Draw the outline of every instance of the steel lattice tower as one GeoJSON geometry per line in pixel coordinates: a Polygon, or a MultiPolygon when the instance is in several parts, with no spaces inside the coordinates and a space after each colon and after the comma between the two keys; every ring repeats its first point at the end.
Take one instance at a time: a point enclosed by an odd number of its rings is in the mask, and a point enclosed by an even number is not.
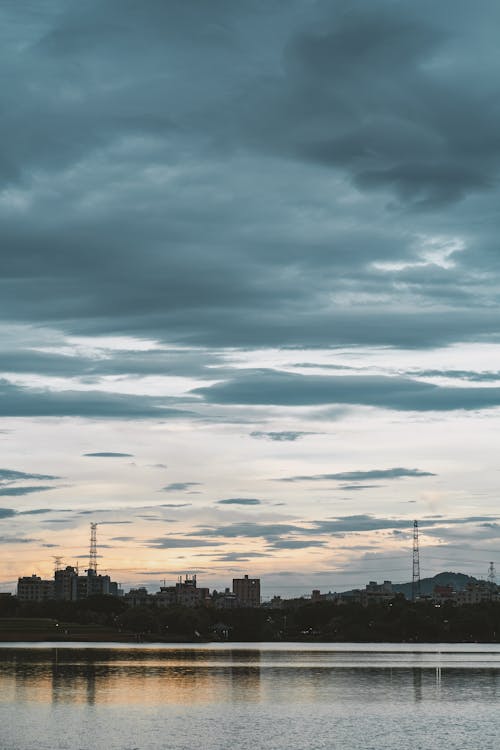
{"type": "Polygon", "coordinates": [[[89,570],[96,572],[97,570],[97,523],[93,522],[90,524],[91,532],[90,538],[89,561],[89,570]]]}
{"type": "Polygon", "coordinates": [[[488,581],[491,585],[496,583],[496,572],[494,564],[494,562],[490,562],[488,572],[488,581]]]}
{"type": "Polygon", "coordinates": [[[420,572],[419,549],[418,520],[415,520],[413,526],[413,561],[412,584],[412,601],[416,601],[420,596],[421,593],[420,588],[420,572]]]}

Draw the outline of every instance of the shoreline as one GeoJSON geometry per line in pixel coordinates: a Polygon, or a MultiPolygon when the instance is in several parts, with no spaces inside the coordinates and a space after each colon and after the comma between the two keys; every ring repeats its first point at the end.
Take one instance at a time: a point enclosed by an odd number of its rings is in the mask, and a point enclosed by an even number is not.
{"type": "Polygon", "coordinates": [[[320,640],[316,639],[304,640],[295,639],[270,641],[254,640],[226,640],[197,638],[193,639],[162,639],[154,638],[148,639],[142,638],[138,639],[132,635],[123,635],[123,637],[79,637],[77,633],[74,637],[61,638],[49,637],[28,637],[20,635],[0,639],[0,648],[7,648],[12,644],[51,644],[62,647],[67,646],[91,644],[134,646],[191,646],[195,645],[204,646],[226,646],[231,647],[232,644],[246,644],[250,647],[262,643],[271,644],[281,648],[287,644],[310,646],[342,646],[349,644],[360,646],[367,645],[378,646],[376,645],[404,646],[410,648],[416,648],[441,645],[452,646],[500,646],[500,641],[484,640],[352,640],[320,640]]]}

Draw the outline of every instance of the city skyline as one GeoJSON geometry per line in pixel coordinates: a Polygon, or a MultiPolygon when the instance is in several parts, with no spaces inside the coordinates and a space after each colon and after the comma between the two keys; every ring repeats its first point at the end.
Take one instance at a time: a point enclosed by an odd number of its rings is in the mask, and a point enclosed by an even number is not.
{"type": "Polygon", "coordinates": [[[0,591],[14,590],[20,571],[48,576],[55,555],[71,566],[88,558],[89,522],[98,523],[98,563],[125,587],[148,586],[189,572],[202,576],[210,588],[249,572],[277,595],[335,586],[341,591],[372,579],[411,580],[412,520],[419,519],[422,577],[450,569],[485,578],[490,560],[500,565],[499,471],[496,445],[500,418],[500,345],[498,223],[499,142],[497,4],[486,0],[481,14],[467,2],[408,5],[395,0],[255,2],[64,2],[52,0],[39,6],[6,2],[0,8],[5,115],[2,119],[0,293],[0,591]]]}

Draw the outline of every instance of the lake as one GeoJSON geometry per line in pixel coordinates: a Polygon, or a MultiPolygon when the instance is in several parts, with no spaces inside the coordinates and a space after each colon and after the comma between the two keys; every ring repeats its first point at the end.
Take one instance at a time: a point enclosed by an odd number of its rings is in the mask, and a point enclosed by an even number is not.
{"type": "Polygon", "coordinates": [[[500,644],[350,644],[236,643],[171,646],[167,645],[79,644],[18,644],[0,645],[0,747],[5,750],[317,750],[321,748],[337,750],[464,750],[468,748],[497,749],[500,743],[500,644]]]}

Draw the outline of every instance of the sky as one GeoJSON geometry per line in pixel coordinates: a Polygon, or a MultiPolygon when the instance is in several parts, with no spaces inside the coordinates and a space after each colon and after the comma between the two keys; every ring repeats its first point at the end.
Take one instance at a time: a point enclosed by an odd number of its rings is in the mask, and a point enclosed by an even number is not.
{"type": "Polygon", "coordinates": [[[500,115],[499,4],[486,0],[478,8],[463,0],[412,3],[401,0],[114,0],[3,1],[0,6],[0,71],[3,99],[0,132],[0,590],[14,590],[19,575],[51,576],[56,555],[66,564],[87,566],[90,522],[97,522],[99,568],[127,587],[145,585],[152,591],[186,573],[196,573],[201,585],[221,589],[243,574],[261,578],[264,597],[353,588],[372,580],[410,581],[413,519],[419,520],[422,576],[449,569],[486,577],[490,560],[499,564],[500,290],[499,217],[500,115]]]}

